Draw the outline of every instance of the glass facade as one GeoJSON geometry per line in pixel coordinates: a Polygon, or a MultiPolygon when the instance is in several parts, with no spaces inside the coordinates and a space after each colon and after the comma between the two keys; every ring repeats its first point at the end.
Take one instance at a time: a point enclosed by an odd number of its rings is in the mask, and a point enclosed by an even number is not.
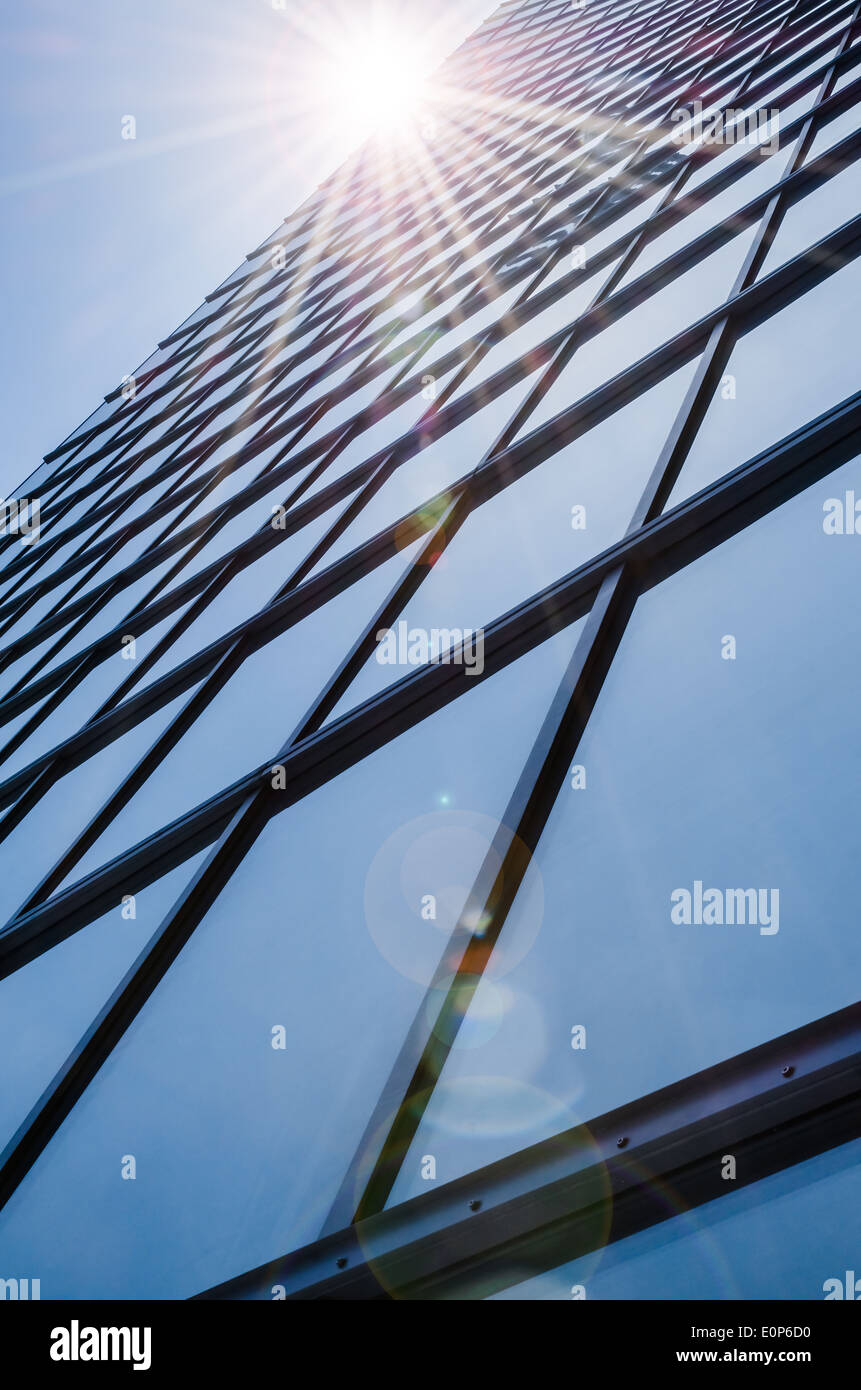
{"type": "Polygon", "coordinates": [[[854,909],[861,550],[861,396],[857,381],[861,75],[858,6],[801,0],[508,0],[443,65],[422,117],[396,139],[377,135],[255,250],[23,483],[0,537],[0,1033],[7,1062],[0,1106],[0,1276],[39,1278],[43,1298],[821,1298],[859,1255],[859,948],[854,909]]]}

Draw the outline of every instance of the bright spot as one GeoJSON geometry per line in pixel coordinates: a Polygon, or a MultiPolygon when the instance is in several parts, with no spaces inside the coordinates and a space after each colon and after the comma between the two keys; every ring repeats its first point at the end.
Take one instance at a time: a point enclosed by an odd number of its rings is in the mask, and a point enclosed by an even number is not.
{"type": "Polygon", "coordinates": [[[325,78],[332,118],[339,130],[346,130],[360,139],[377,129],[395,130],[421,103],[424,91],[424,63],[420,46],[407,35],[376,27],[353,36],[328,63],[325,78]]]}

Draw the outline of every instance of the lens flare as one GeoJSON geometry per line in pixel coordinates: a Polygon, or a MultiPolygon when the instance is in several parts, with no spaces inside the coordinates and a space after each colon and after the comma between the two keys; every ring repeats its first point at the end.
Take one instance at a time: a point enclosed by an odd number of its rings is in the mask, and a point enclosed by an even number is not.
{"type": "Polygon", "coordinates": [[[406,34],[377,26],[368,33],[353,35],[349,44],[329,58],[323,73],[333,120],[344,128],[352,130],[360,137],[375,131],[394,132],[405,119],[417,111],[423,100],[425,86],[421,51],[417,43],[406,34]]]}

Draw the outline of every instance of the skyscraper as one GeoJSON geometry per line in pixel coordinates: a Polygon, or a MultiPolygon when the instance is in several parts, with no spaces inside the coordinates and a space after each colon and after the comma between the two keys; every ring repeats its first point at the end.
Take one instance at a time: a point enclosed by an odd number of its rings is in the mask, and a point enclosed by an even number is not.
{"type": "Polygon", "coordinates": [[[505,4],[443,65],[411,130],[369,142],[261,245],[35,472],[6,506],[0,564],[2,879],[0,1278],[39,1282],[42,1298],[680,1298],[824,1298],[858,1258],[860,946],[856,918],[861,509],[857,327],[861,62],[859,5],[809,0],[532,0],[505,4]]]}

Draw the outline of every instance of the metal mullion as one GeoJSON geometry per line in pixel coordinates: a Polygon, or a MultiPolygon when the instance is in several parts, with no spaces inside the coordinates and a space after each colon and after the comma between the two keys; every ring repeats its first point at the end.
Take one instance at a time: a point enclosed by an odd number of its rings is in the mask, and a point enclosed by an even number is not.
{"type": "MultiPolygon", "coordinates": [[[[177,435],[177,431],[186,432],[188,428],[188,420],[191,416],[192,427],[196,425],[196,407],[201,406],[201,418],[196,431],[215,420],[233,405],[241,403],[243,396],[238,389],[232,394],[222,399],[215,407],[211,406],[207,408],[205,396],[191,405],[186,402],[179,407],[180,410],[187,410],[187,414],[174,421],[161,437],[161,446],[171,442],[177,435]]],[[[172,409],[154,417],[141,427],[137,435],[125,442],[136,442],[156,428],[164,424],[168,417],[176,412],[172,409]]],[[[97,451],[89,457],[91,462],[100,457],[102,451],[97,451]]],[[[255,402],[253,409],[260,409],[262,402],[255,402]]],[[[132,456],[136,462],[139,456],[132,456]]]]}
{"type": "MultiPolygon", "coordinates": [[[[822,43],[822,52],[812,58],[810,53],[796,56],[790,51],[780,66],[769,72],[763,73],[753,94],[755,100],[763,91],[768,91],[796,72],[801,72],[819,57],[823,57],[835,45],[833,36],[822,43]]],[[[816,74],[810,74],[804,79],[805,84],[812,87],[816,74]]],[[[834,59],[823,61],[823,68],[830,66],[834,59]]],[[[748,100],[751,94],[745,93],[748,100]]],[[[784,94],[784,102],[788,94],[784,94]]]]}
{"type": "MultiPolygon", "coordinates": [[[[165,518],[166,526],[144,549],[142,556],[162,545],[209,492],[216,488],[226,475],[216,470],[208,480],[192,480],[197,466],[207,455],[193,462],[185,473],[168,486],[167,491],[154,501],[147,511],[112,538],[120,544],[111,546],[110,550],[99,554],[97,568],[109,561],[117,552],[160,517],[165,518]]],[[[141,486],[123,500],[112,516],[104,519],[108,527],[128,506],[136,503],[147,489],[142,478],[141,486]]],[[[152,597],[149,593],[131,612],[145,606],[152,597]]],[[[69,594],[63,599],[63,607],[73,595],[69,594]]],[[[168,579],[166,575],[157,587],[161,588],[168,579]]],[[[79,554],[87,553],[86,541],[79,554]]],[[[127,564],[120,573],[129,568],[127,564]]]]}
{"type": "MultiPolygon", "coordinates": [[[[69,594],[45,616],[36,628],[18,638],[0,654],[0,672],[45,640],[45,632],[61,634],[55,651],[79,631],[106,604],[150,570],[154,570],[174,552],[178,555],[178,565],[158,582],[158,588],[163,588],[219,528],[211,521],[198,537],[188,536],[180,545],[176,543],[185,533],[170,534],[180,518],[174,517],[166,533],[143,549],[136,559],[92,589],[76,598],[69,594]]],[[[130,536],[121,534],[113,538],[107,549],[99,552],[93,568],[81,578],[84,583],[112,560],[124,547],[126,543],[152,524],[151,518],[144,516],[140,527],[136,527],[130,536]]],[[[28,673],[4,696],[4,700],[17,693],[30,678],[32,673],[28,673]]],[[[198,493],[187,501],[186,511],[193,509],[200,498],[198,493]]],[[[98,643],[107,642],[107,633],[104,639],[97,639],[81,655],[89,653],[98,643]]],[[[31,599],[29,592],[24,598],[24,608],[31,599]]],[[[44,655],[37,662],[35,670],[45,661],[44,655]]],[[[122,624],[117,624],[111,632],[118,632],[122,624]]],[[[152,593],[143,602],[148,602],[152,593]]]]}
{"type": "MultiPolygon", "coordinates": [[[[714,327],[677,417],[632,519],[632,529],[641,526],[663,507],[702,420],[715,384],[732,349],[731,315],[714,327]]],[[[760,54],[742,81],[734,100],[738,99],[771,49],[772,43],[777,43],[785,25],[796,7],[790,7],[766,51],[760,54]]],[[[670,194],[656,214],[672,201],[691,175],[692,168],[690,161],[683,169],[670,194]]],[[[644,227],[635,252],[626,258],[617,278],[621,279],[649,238],[644,227]]],[[[749,280],[743,269],[737,278],[730,293],[731,299],[745,288],[749,280]]],[[[793,165],[783,174],[784,178],[793,171],[793,165]]]]}
{"type": "MultiPolygon", "coordinates": [[[[98,615],[104,603],[110,602],[122,589],[109,580],[105,589],[97,599],[91,594],[85,594],[77,601],[80,606],[77,613],[63,625],[63,608],[56,609],[26,635],[27,645],[17,653],[13,647],[4,651],[0,660],[0,671],[5,671],[19,659],[40,646],[45,639],[42,634],[43,627],[50,627],[49,636],[57,633],[57,641],[48,651],[37,657],[34,665],[15,680],[4,696],[4,700],[13,699],[28,687],[34,672],[39,670],[59,650],[84,629],[92,618],[98,615]]],[[[9,744],[0,749],[0,759],[5,759],[24,740],[25,732],[22,728],[9,744]]],[[[70,671],[73,663],[86,657],[86,649],[69,657],[64,666],[70,671]]],[[[94,568],[94,573],[105,560],[109,561],[113,552],[109,552],[94,568]]],[[[26,737],[36,725],[26,726],[26,737]]],[[[62,666],[56,669],[57,676],[63,670],[62,666]]]]}
{"type": "MultiPolygon", "coordinates": [[[[651,238],[651,229],[655,221],[675,200],[692,173],[692,165],[688,162],[683,164],[674,179],[670,181],[664,197],[657,208],[635,231],[626,251],[622,255],[621,260],[600,293],[599,300],[603,300],[613,293],[616,287],[633,264],[643,247],[651,238]]],[[[692,80],[696,81],[700,74],[708,65],[708,60],[695,72],[692,80]]],[[[647,142],[642,150],[638,151],[634,158],[635,162],[649,148],[647,142]]],[[[675,97],[671,104],[674,108],[677,103],[675,97]]]]}
{"type": "MultiPolygon", "coordinates": [[[[111,480],[115,473],[124,473],[144,462],[150,452],[159,452],[175,442],[180,447],[196,437],[219,413],[211,409],[197,418],[192,414],[190,420],[187,415],[176,421],[170,430],[158,438],[156,451],[152,447],[152,443],[126,458],[108,462],[105,471],[101,476],[104,481],[111,480]]],[[[150,431],[150,426],[144,426],[128,443],[137,445],[150,431]]],[[[154,476],[166,476],[171,470],[170,461],[166,461],[154,476]]],[[[93,463],[100,461],[99,452],[89,457],[88,462],[93,463]]]]}
{"type": "MultiPolygon", "coordinates": [[[[199,454],[190,459],[182,457],[170,459],[155,473],[141,479],[135,487],[111,501],[110,508],[102,504],[81,524],[89,527],[105,520],[109,523],[142,496],[143,492],[152,490],[168,478],[171,472],[182,475],[168,482],[168,491],[157,505],[146,514],[129,522],[123,532],[89,545],[85,536],[78,550],[57,569],[19,596],[11,613],[12,618],[19,616],[22,610],[35,599],[92,562],[93,554],[102,557],[117,539],[129,540],[152,523],[153,513],[159,510],[166,516],[185,501],[198,499],[209,479],[195,479],[194,475],[200,463],[219,446],[214,440],[199,454]],[[176,501],[175,493],[186,487],[185,497],[176,501]]],[[[13,600],[5,600],[0,607],[0,615],[5,619],[9,612],[7,605],[13,600]]],[[[64,545],[69,538],[62,532],[56,540],[64,545]]]]}
{"type": "Polygon", "coordinates": [[[467,1009],[513,903],[621,638],[637,593],[621,568],[610,573],[602,584],[577,645],[506,808],[493,841],[382,1092],[321,1231],[322,1236],[383,1210],[457,1035],[467,1009]],[[355,1201],[356,1186],[367,1160],[367,1148],[384,1125],[387,1133],[359,1199],[355,1201]],[[450,981],[438,1011],[432,1006],[446,982],[450,981]],[[479,934],[474,929],[475,920],[483,922],[479,934]]]}
{"type": "MultiPolygon", "coordinates": [[[[71,506],[84,499],[90,491],[106,482],[122,481],[134,473],[152,450],[145,449],[127,458],[121,456],[116,458],[87,485],[71,494],[68,500],[71,506]]],[[[183,462],[180,444],[176,453],[166,460],[147,480],[151,486],[154,478],[156,484],[176,469],[177,454],[181,467],[183,462]]],[[[194,441],[195,431],[184,430],[185,442],[194,441]]],[[[93,454],[86,459],[87,467],[99,461],[93,454]]],[[[159,441],[157,452],[161,451],[165,446],[163,441],[159,441]]],[[[99,507],[109,506],[108,500],[103,500],[99,507]]],[[[111,506],[117,499],[115,493],[110,500],[111,506]]]]}
{"type": "MultiPolygon", "coordinates": [[[[55,1076],[48,1087],[0,1156],[0,1210],[11,1196],[135,1018],[268,822],[265,805],[273,800],[272,788],[264,787],[253,792],[240,807],[200,871],[162,923],[161,927],[55,1076]]],[[[183,713],[183,733],[194,717],[195,698],[183,713]]],[[[280,757],[293,746],[290,738],[276,757],[280,757]]]]}
{"type": "Polygon", "coordinates": [[[296,727],[288,742],[291,748],[319,730],[375,649],[377,631],[391,625],[406,603],[420,588],[439,550],[441,534],[445,536],[445,543],[451,540],[469,514],[468,487],[454,485],[452,499],[436,527],[426,534],[428,539],[375,613],[364,627],[330,679],[316,697],[296,727]]]}
{"type": "MultiPolygon", "coordinates": [[[[855,229],[855,223],[840,229],[830,237],[824,239],[822,246],[834,244],[835,249],[844,244],[851,244],[855,229]]],[[[647,297],[644,291],[645,287],[638,288],[636,283],[629,288],[633,292],[630,296],[627,290],[625,303],[627,309],[647,297]]],[[[799,257],[780,272],[781,280],[792,279],[794,274],[793,267],[796,271],[800,271],[805,261],[805,257],[799,257]]],[[[715,311],[699,323],[699,330],[704,331],[712,326],[719,316],[719,311],[715,311]]],[[[761,285],[755,285],[747,293],[747,303],[756,301],[764,292],[761,285]]],[[[663,271],[658,266],[655,272],[661,272],[660,280],[661,284],[671,278],[672,272],[672,261],[665,264],[663,271]]],[[[810,284],[818,283],[818,278],[822,278],[815,268],[805,266],[804,268],[810,284]]],[[[591,322],[586,330],[588,336],[592,336],[597,325],[591,322]]],[[[720,236],[720,229],[716,229],[709,233],[704,234],[706,238],[720,236]]],[[[773,277],[770,277],[765,290],[766,295],[775,283],[773,277]]],[[[734,311],[738,313],[743,312],[745,305],[734,305],[734,311]]],[[[687,253],[684,247],[672,260],[678,257],[684,258],[687,253]]],[[[803,286],[796,289],[795,294],[803,293],[803,286]]],[[[579,331],[583,329],[583,323],[578,319],[579,331]]],[[[325,491],[319,497],[329,500],[325,491]]],[[[588,314],[581,317],[588,320],[588,314]]],[[[409,439],[409,435],[405,439],[409,439]]]]}
{"type": "MultiPolygon", "coordinates": [[[[227,562],[245,555],[246,565],[250,564],[269,547],[259,543],[268,533],[264,530],[259,530],[225,555],[215,560],[171,591],[149,605],[146,624],[140,631],[146,631],[168,614],[201,592],[213,581],[220,577],[227,562]]],[[[177,564],[164,578],[162,587],[171,580],[218,531],[223,521],[218,526],[210,524],[189,547],[180,552],[177,564]]],[[[299,524],[289,528],[281,539],[285,540],[332,505],[328,489],[310,500],[307,513],[302,516],[299,524]]],[[[109,648],[111,639],[121,632],[120,625],[96,641],[81,656],[98,655],[109,648]]],[[[43,680],[33,683],[37,698],[53,688],[51,680],[60,678],[66,668],[61,667],[43,680]]],[[[127,583],[161,562],[162,556],[145,564],[146,552],[137,563],[127,583]]],[[[338,496],[348,495],[349,485],[338,481],[331,490],[338,496]]],[[[2,701],[0,709],[7,718],[13,718],[18,711],[17,705],[10,714],[2,701]]],[[[271,478],[266,478],[266,491],[271,488],[271,478]]]]}
{"type": "Polygon", "coordinates": [[[241,1274],[196,1296],[196,1300],[271,1298],[274,1285],[281,1285],[289,1299],[448,1299],[485,1297],[673,1218],[678,1208],[686,1212],[727,1195],[735,1187],[722,1179],[722,1158],[728,1151],[737,1156],[745,1187],[858,1137],[861,1112],[861,1008],[853,1004],[517,1152],[437,1188],[241,1274]],[[625,1157],[619,1154],[618,1136],[625,1136],[625,1157]],[[667,1190],[677,1199],[668,1205],[667,1190]]]}
{"type": "MultiPolygon", "coordinates": [[[[677,272],[698,263],[714,250],[725,244],[758,214],[752,211],[760,201],[766,203],[777,194],[765,194],[758,196],[735,213],[733,220],[734,231],[728,231],[722,223],[707,230],[687,247],[682,247],[640,279],[633,282],[618,294],[616,305],[610,300],[611,309],[608,319],[605,308],[604,322],[599,325],[593,322],[594,314],[591,308],[580,315],[575,325],[557,340],[557,353],[534,392],[543,395],[567,363],[583,334],[587,342],[599,329],[614,323],[673,279],[677,272]]],[[[796,181],[789,192],[804,196],[800,191],[808,179],[813,180],[817,171],[807,168],[783,177],[776,186],[782,196],[788,191],[781,186],[792,178],[796,181]]],[[[661,211],[660,220],[657,211],[649,223],[652,238],[665,229],[659,224],[665,217],[669,226],[680,218],[668,216],[676,208],[668,203],[661,211]]],[[[599,252],[598,263],[609,262],[618,251],[617,243],[613,243],[599,252]]],[[[699,323],[716,317],[716,310],[699,323]]],[[[799,257],[792,263],[797,265],[805,258],[799,257]]],[[[857,137],[847,137],[846,146],[857,137]]]]}

